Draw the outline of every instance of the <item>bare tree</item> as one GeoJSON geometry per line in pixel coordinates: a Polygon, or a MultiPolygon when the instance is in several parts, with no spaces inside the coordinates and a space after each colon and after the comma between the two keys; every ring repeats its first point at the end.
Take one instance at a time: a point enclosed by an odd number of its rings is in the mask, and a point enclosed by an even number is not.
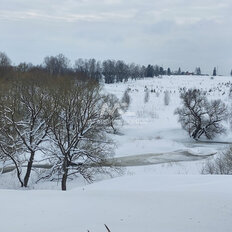
{"type": "Polygon", "coordinates": [[[22,155],[22,151],[20,142],[17,135],[10,124],[9,124],[7,118],[6,120],[5,106],[7,102],[7,96],[11,95],[11,91],[10,93],[9,89],[5,83],[3,88],[3,83],[1,83],[0,88],[0,158],[4,165],[9,165],[13,164],[15,168],[17,173],[17,177],[21,185],[22,188],[23,186],[23,181],[21,175],[22,171],[21,169],[21,165],[24,161],[22,155]]]}
{"type": "Polygon", "coordinates": [[[66,190],[66,182],[69,177],[75,175],[82,175],[85,179],[89,181],[93,180],[94,175],[96,172],[103,171],[102,164],[106,162],[106,158],[110,154],[111,142],[106,135],[108,125],[108,121],[101,113],[101,108],[104,103],[104,99],[100,92],[99,86],[91,82],[85,83],[75,82],[75,80],[65,79],[58,82],[55,89],[51,94],[52,102],[58,102],[50,127],[51,132],[50,141],[52,148],[50,150],[50,162],[54,165],[47,176],[49,178],[61,180],[61,186],[62,190],[66,190]]]}
{"type": "Polygon", "coordinates": [[[9,69],[11,65],[11,61],[9,57],[4,53],[2,52],[0,52],[0,77],[4,76],[7,72],[9,69]]]}
{"type": "MultiPolygon", "coordinates": [[[[32,169],[33,164],[35,157],[36,152],[42,149],[41,145],[46,139],[48,131],[48,122],[51,118],[52,112],[48,110],[48,106],[50,107],[51,105],[47,97],[45,84],[43,87],[38,85],[34,79],[25,79],[27,80],[20,79],[11,83],[7,94],[3,95],[1,99],[0,114],[0,120],[7,125],[7,128],[2,128],[2,132],[1,136],[5,136],[15,149],[19,146],[21,151],[20,154],[24,154],[25,158],[25,162],[27,162],[26,173],[24,177],[23,184],[24,187],[27,187],[32,169]],[[13,138],[12,133],[14,136],[13,138]]],[[[9,151],[8,144],[1,143],[1,151],[9,151]]],[[[17,149],[14,153],[19,153],[17,149]]]]}
{"type": "Polygon", "coordinates": [[[141,68],[140,66],[133,63],[129,65],[130,78],[131,77],[133,79],[135,79],[143,77],[143,75],[141,73],[141,68]]]}
{"type": "Polygon", "coordinates": [[[183,106],[181,108],[177,108],[175,112],[179,117],[179,121],[184,129],[188,131],[189,135],[195,139],[199,139],[203,134],[209,139],[211,139],[217,135],[225,132],[225,128],[223,127],[222,122],[227,119],[227,110],[225,104],[220,100],[208,101],[205,96],[203,92],[195,89],[191,89],[187,91],[184,90],[181,94],[180,97],[182,101],[183,106]]]}
{"type": "Polygon", "coordinates": [[[67,58],[62,54],[60,54],[56,56],[48,56],[44,58],[44,64],[46,69],[49,73],[51,75],[58,75],[65,74],[67,70],[69,67],[70,62],[68,58],[67,58]]]}
{"type": "Polygon", "coordinates": [[[11,65],[11,61],[7,55],[5,53],[1,52],[0,53],[0,66],[10,66],[11,65]]]}
{"type": "Polygon", "coordinates": [[[119,82],[128,81],[129,75],[130,75],[129,71],[129,67],[128,66],[124,61],[120,60],[119,59],[116,63],[115,67],[116,75],[116,81],[119,82]]]}
{"type": "Polygon", "coordinates": [[[31,63],[21,62],[23,63],[21,63],[16,67],[17,71],[24,73],[28,72],[33,68],[33,64],[31,63]]]}
{"type": "Polygon", "coordinates": [[[107,61],[103,61],[102,66],[102,74],[104,75],[105,83],[110,84],[110,83],[114,83],[115,82],[116,72],[116,62],[113,60],[105,60],[107,61]]]}
{"type": "MultiPolygon", "coordinates": [[[[109,94],[104,97],[104,106],[103,104],[101,113],[105,120],[106,119],[108,122],[108,127],[112,129],[114,134],[118,133],[120,121],[121,123],[122,121],[121,112],[119,112],[123,110],[123,107],[121,103],[118,98],[114,95],[113,94],[109,94]]],[[[108,131],[111,132],[111,130],[108,131]]]]}
{"type": "Polygon", "coordinates": [[[98,81],[101,79],[102,75],[101,65],[100,61],[96,61],[94,58],[90,59],[83,59],[79,58],[79,59],[75,61],[75,63],[74,67],[76,72],[78,73],[82,73],[89,77],[90,78],[95,80],[98,81]]]}
{"type": "Polygon", "coordinates": [[[16,170],[17,177],[20,183],[21,187],[23,187],[23,182],[21,174],[22,174],[22,170],[21,167],[24,161],[21,151],[19,143],[16,140],[15,136],[11,135],[12,134],[9,130],[9,128],[5,125],[1,125],[0,133],[0,137],[1,141],[0,142],[0,158],[3,163],[4,164],[8,165],[9,164],[13,164],[13,165],[16,170]]]}

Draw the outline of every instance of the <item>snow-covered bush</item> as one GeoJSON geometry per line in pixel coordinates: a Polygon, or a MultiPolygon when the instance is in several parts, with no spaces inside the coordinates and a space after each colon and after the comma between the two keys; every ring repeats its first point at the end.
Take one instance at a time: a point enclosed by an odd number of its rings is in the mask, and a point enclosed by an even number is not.
{"type": "Polygon", "coordinates": [[[136,116],[139,118],[150,118],[154,119],[157,118],[155,119],[159,118],[159,116],[155,110],[153,109],[147,109],[144,107],[140,108],[142,109],[136,111],[136,116]]]}
{"type": "Polygon", "coordinates": [[[150,97],[148,89],[145,89],[144,102],[144,103],[148,103],[149,101],[149,97],[150,97]]]}
{"type": "Polygon", "coordinates": [[[230,146],[226,151],[222,152],[215,158],[207,161],[202,170],[202,173],[205,174],[215,174],[220,175],[218,174],[227,175],[232,175],[232,146],[230,146]]]}
{"type": "Polygon", "coordinates": [[[164,96],[164,103],[167,107],[170,103],[170,93],[167,91],[165,91],[164,96]]]}
{"type": "Polygon", "coordinates": [[[126,89],[123,95],[121,100],[122,108],[124,111],[127,111],[130,105],[131,101],[131,99],[129,93],[130,89],[128,89],[130,88],[126,89]]]}

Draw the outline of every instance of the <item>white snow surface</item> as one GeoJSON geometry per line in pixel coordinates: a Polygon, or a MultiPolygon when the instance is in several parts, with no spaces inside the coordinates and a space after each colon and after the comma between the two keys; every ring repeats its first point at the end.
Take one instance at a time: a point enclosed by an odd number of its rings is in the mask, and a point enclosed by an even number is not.
{"type": "Polygon", "coordinates": [[[62,232],[66,231],[70,232],[83,231],[101,232],[106,231],[104,224],[108,226],[112,232],[152,232],[156,231],[161,232],[206,232],[231,231],[232,203],[232,179],[228,176],[201,176],[197,175],[193,176],[181,175],[166,176],[154,175],[137,175],[117,178],[96,183],[85,187],[77,188],[67,192],[42,190],[27,191],[11,190],[0,190],[1,198],[0,197],[1,212],[0,210],[1,231],[8,232],[16,231],[21,232],[62,232]]]}
{"type": "MultiPolygon", "coordinates": [[[[104,88],[107,92],[116,94],[120,99],[126,89],[130,87],[131,104],[128,111],[123,114],[123,125],[121,129],[121,135],[111,135],[116,142],[115,156],[125,158],[136,156],[144,157],[150,154],[161,154],[148,159],[158,162],[162,159],[165,163],[143,166],[133,166],[125,168],[123,176],[111,179],[104,176],[98,176],[98,182],[89,185],[84,181],[79,179],[68,183],[68,192],[60,192],[60,184],[48,182],[43,182],[35,184],[32,176],[30,188],[26,190],[20,189],[15,178],[15,173],[11,173],[0,176],[0,231],[7,232],[83,232],[102,232],[106,231],[104,224],[108,226],[112,232],[217,232],[232,232],[232,176],[214,176],[200,175],[205,159],[192,161],[189,157],[184,158],[177,153],[170,158],[170,154],[177,151],[188,151],[196,155],[202,156],[223,150],[228,146],[221,144],[195,144],[181,128],[173,111],[180,106],[179,92],[180,88],[198,88],[206,91],[209,99],[222,99],[230,109],[231,101],[229,94],[232,81],[232,77],[219,77],[185,76],[165,76],[161,78],[150,78],[124,83],[105,85],[104,88]],[[170,105],[164,105],[164,91],[170,92],[170,105]],[[145,88],[149,90],[149,101],[144,104],[145,88]],[[170,163],[169,158],[173,159],[170,163]]],[[[227,134],[215,138],[216,141],[232,141],[232,133],[228,130],[227,134]]],[[[229,122],[224,125],[229,129],[229,122]]]]}
{"type": "MultiPolygon", "coordinates": [[[[192,149],[191,141],[186,132],[181,129],[181,126],[177,119],[177,115],[174,115],[175,109],[180,106],[180,90],[184,88],[196,88],[207,92],[207,97],[209,100],[214,99],[222,99],[227,105],[229,109],[231,106],[231,97],[229,97],[230,89],[232,82],[232,78],[230,77],[219,76],[212,79],[210,76],[164,76],[161,78],[147,78],[140,80],[131,80],[126,83],[121,83],[106,85],[105,89],[107,92],[115,94],[120,99],[126,89],[130,89],[129,94],[131,98],[131,103],[128,111],[123,116],[124,123],[122,131],[123,136],[115,136],[114,138],[117,142],[116,156],[120,157],[141,154],[167,152],[183,149],[192,149]],[[164,94],[166,90],[169,94],[170,98],[169,106],[164,104],[164,94]],[[147,89],[149,93],[149,100],[146,104],[144,101],[145,94],[145,89],[147,89]]],[[[197,147],[198,153],[208,153],[224,149],[224,145],[218,146],[197,147]]],[[[220,141],[231,141],[232,137],[231,133],[226,134],[214,139],[220,141]]]]}

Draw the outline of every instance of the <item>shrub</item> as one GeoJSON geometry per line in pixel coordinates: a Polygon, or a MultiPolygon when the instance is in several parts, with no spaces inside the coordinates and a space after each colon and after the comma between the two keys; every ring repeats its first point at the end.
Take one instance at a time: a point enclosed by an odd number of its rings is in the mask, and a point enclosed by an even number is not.
{"type": "Polygon", "coordinates": [[[169,105],[170,101],[170,93],[167,91],[165,91],[164,96],[164,103],[167,107],[169,105]]]}
{"type": "Polygon", "coordinates": [[[220,154],[216,158],[207,161],[202,170],[202,173],[205,174],[215,174],[220,175],[218,174],[225,175],[232,175],[232,147],[231,145],[228,149],[220,154]]]}
{"type": "Polygon", "coordinates": [[[149,92],[147,88],[145,91],[144,99],[144,103],[148,103],[149,101],[149,92]]]}
{"type": "Polygon", "coordinates": [[[130,89],[128,89],[130,88],[126,89],[121,100],[122,105],[122,109],[125,111],[127,111],[129,107],[131,100],[129,93],[130,89]]]}

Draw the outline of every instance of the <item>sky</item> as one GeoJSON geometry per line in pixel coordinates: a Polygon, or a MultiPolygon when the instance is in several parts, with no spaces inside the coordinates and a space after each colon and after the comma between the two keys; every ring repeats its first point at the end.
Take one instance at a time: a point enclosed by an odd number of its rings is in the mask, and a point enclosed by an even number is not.
{"type": "Polygon", "coordinates": [[[62,53],[73,62],[79,58],[94,58],[99,60],[112,59],[120,59],[129,63],[134,62],[140,64],[156,64],[176,70],[180,67],[185,70],[194,71],[197,66],[201,67],[202,72],[212,74],[213,67],[217,67],[219,74],[228,75],[232,68],[232,28],[232,0],[123,0],[0,0],[0,51],[5,52],[15,64],[22,62],[31,62],[35,64],[41,64],[45,56],[55,55],[62,53]]]}

